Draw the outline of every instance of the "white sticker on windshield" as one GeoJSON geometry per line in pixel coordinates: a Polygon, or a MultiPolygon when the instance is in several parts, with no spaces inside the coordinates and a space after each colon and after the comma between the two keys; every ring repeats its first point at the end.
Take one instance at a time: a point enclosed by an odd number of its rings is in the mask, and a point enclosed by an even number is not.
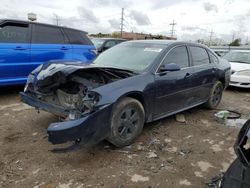
{"type": "Polygon", "coordinates": [[[162,51],[162,49],[160,48],[145,48],[144,51],[157,52],[158,53],[162,51]]]}

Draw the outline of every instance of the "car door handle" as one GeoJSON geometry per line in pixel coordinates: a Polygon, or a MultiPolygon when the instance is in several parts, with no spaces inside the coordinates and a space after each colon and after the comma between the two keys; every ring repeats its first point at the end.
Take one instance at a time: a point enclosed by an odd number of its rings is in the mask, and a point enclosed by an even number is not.
{"type": "Polygon", "coordinates": [[[20,46],[15,46],[17,47],[13,50],[26,50],[28,48],[24,48],[20,46]]]}
{"type": "Polygon", "coordinates": [[[70,49],[64,46],[60,48],[62,49],[60,50],[68,50],[70,49]]]}
{"type": "Polygon", "coordinates": [[[185,78],[188,78],[192,76],[192,74],[190,73],[186,73],[185,78]]]}

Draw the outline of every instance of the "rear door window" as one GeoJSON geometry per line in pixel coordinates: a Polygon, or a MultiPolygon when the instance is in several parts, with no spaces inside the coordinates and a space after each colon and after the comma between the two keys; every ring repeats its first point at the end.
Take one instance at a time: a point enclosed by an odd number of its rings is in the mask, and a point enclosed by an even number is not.
{"type": "Polygon", "coordinates": [[[202,47],[190,46],[190,50],[192,55],[193,63],[194,66],[205,65],[205,64],[209,64],[209,57],[207,51],[203,48],[202,47]]]}
{"type": "Polygon", "coordinates": [[[0,42],[3,43],[28,43],[29,41],[29,24],[25,24],[11,23],[5,23],[0,26],[0,42]]]}
{"type": "Polygon", "coordinates": [[[164,60],[164,62],[162,63],[167,64],[174,63],[178,65],[182,68],[188,67],[189,65],[189,61],[188,54],[186,46],[179,46],[177,47],[176,47],[170,51],[164,60]]]}
{"type": "Polygon", "coordinates": [[[64,44],[65,42],[65,38],[60,28],[47,26],[45,25],[38,25],[34,24],[32,28],[32,43],[50,44],[64,44]]]}
{"type": "Polygon", "coordinates": [[[64,29],[64,31],[66,34],[69,40],[69,43],[72,44],[88,45],[93,45],[93,44],[90,40],[86,35],[84,32],[79,31],[71,29],[64,29]]]}

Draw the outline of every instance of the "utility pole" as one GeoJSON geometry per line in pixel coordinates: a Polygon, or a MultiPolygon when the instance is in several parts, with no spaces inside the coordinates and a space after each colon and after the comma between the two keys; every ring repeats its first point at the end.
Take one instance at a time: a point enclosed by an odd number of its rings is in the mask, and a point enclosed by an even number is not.
{"type": "Polygon", "coordinates": [[[124,8],[122,8],[121,22],[121,32],[120,30],[121,34],[120,33],[122,39],[123,36],[123,29],[124,23],[123,25],[124,19],[124,8]]]}
{"type": "Polygon", "coordinates": [[[209,46],[211,46],[211,45],[213,34],[214,33],[213,30],[211,30],[209,40],[209,46]]]}
{"type": "Polygon", "coordinates": [[[59,18],[57,14],[54,14],[56,22],[57,27],[59,24],[59,18]]]}
{"type": "Polygon", "coordinates": [[[175,23],[174,19],[172,23],[169,24],[172,26],[171,33],[171,37],[173,40],[174,30],[175,32],[174,28],[176,24],[177,26],[177,23],[175,23]]]}

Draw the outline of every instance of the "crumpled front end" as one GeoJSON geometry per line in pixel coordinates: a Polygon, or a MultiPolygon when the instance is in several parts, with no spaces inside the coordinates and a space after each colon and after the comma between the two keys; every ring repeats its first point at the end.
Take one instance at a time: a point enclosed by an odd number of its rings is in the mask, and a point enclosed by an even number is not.
{"type": "Polygon", "coordinates": [[[41,66],[30,74],[24,91],[20,93],[22,102],[34,107],[39,110],[43,110],[64,118],[65,122],[52,123],[48,128],[49,141],[54,144],[58,144],[70,141],[81,141],[85,144],[94,144],[107,137],[110,130],[110,119],[112,104],[101,101],[103,96],[93,90],[96,88],[115,81],[128,77],[129,75],[124,72],[120,72],[115,70],[110,70],[102,68],[92,68],[78,67],[74,65],[55,64],[51,64],[42,69],[41,66]]]}

